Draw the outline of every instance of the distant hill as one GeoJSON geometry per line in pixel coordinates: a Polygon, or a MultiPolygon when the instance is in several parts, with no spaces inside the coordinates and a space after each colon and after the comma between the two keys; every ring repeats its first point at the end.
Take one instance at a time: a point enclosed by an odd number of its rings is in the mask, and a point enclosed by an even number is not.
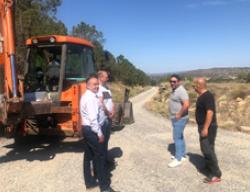
{"type": "Polygon", "coordinates": [[[232,78],[232,79],[238,76],[239,74],[244,73],[250,73],[250,67],[244,67],[240,68],[219,68],[201,69],[195,70],[182,72],[178,73],[184,76],[190,76],[192,77],[203,76],[211,78],[232,78]]]}
{"type": "MultiPolygon", "coordinates": [[[[236,78],[239,74],[244,73],[250,73],[250,67],[234,67],[230,68],[219,68],[201,69],[188,71],[178,72],[176,73],[182,75],[180,76],[191,77],[195,77],[202,76],[210,78],[219,78],[232,79],[236,78]]],[[[153,79],[157,80],[167,76],[171,74],[172,73],[164,73],[160,74],[152,74],[149,76],[153,79]]]]}

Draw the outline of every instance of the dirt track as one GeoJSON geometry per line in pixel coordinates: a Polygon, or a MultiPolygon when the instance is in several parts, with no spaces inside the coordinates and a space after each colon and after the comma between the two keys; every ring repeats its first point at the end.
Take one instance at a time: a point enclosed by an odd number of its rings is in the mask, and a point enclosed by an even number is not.
{"type": "MultiPolygon", "coordinates": [[[[207,185],[202,183],[203,175],[197,171],[197,167],[202,167],[203,163],[200,153],[196,127],[192,125],[187,126],[185,132],[186,141],[187,145],[188,159],[181,167],[170,169],[167,167],[173,147],[171,127],[169,121],[159,116],[146,111],[143,107],[144,102],[153,96],[158,89],[154,88],[139,95],[132,99],[133,103],[135,118],[135,123],[113,133],[110,143],[110,154],[117,157],[118,166],[112,171],[112,187],[122,192],[147,192],[190,191],[194,192],[207,191],[224,191],[228,192],[233,191],[250,191],[250,186],[249,182],[250,176],[250,135],[234,132],[219,130],[216,145],[216,149],[221,169],[223,173],[222,182],[217,184],[207,185]]],[[[82,173],[82,161],[83,151],[80,143],[72,139],[68,139],[62,142],[53,140],[49,140],[30,138],[30,141],[24,146],[14,149],[12,140],[0,140],[0,192],[15,192],[19,191],[28,192],[36,192],[40,191],[53,192],[85,191],[82,173]]],[[[99,191],[97,188],[91,191],[99,191]]]]}

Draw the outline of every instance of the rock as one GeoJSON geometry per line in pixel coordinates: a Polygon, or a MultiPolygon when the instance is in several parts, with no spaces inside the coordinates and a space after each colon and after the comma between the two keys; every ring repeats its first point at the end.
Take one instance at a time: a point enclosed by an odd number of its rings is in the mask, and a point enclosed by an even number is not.
{"type": "Polygon", "coordinates": [[[228,99],[226,95],[222,95],[222,96],[218,98],[218,102],[222,101],[226,101],[228,99]]]}
{"type": "Polygon", "coordinates": [[[240,102],[244,100],[243,99],[239,97],[237,97],[236,100],[236,102],[240,102]]]}
{"type": "Polygon", "coordinates": [[[221,100],[219,101],[218,102],[218,107],[221,108],[227,105],[229,103],[225,100],[221,100]]]}
{"type": "Polygon", "coordinates": [[[247,102],[243,100],[239,102],[238,103],[238,111],[241,113],[244,111],[247,105],[247,102]]]}
{"type": "Polygon", "coordinates": [[[190,109],[189,107],[189,112],[195,112],[196,108],[195,110],[195,107],[191,107],[190,109]]]}
{"type": "Polygon", "coordinates": [[[240,126],[240,130],[243,132],[250,132],[250,126],[240,126]]]}
{"type": "Polygon", "coordinates": [[[236,127],[236,123],[232,120],[225,120],[227,121],[220,120],[218,119],[219,128],[220,127],[222,127],[229,130],[234,130],[236,127]]]}
{"type": "Polygon", "coordinates": [[[250,95],[248,95],[245,99],[245,101],[250,102],[250,95]]]}

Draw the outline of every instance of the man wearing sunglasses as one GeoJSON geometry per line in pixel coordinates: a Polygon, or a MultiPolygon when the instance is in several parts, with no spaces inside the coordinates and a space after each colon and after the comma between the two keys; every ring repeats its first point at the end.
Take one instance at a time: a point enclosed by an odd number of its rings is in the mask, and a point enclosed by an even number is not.
{"type": "Polygon", "coordinates": [[[169,100],[169,115],[172,123],[173,129],[173,137],[175,145],[175,154],[176,155],[172,156],[172,160],[168,165],[168,167],[173,168],[178,166],[182,164],[182,163],[185,159],[186,153],[184,136],[183,134],[186,123],[187,125],[188,119],[189,97],[186,90],[185,89],[181,84],[181,79],[179,75],[175,74],[172,74],[170,78],[170,85],[172,89],[169,100]]]}

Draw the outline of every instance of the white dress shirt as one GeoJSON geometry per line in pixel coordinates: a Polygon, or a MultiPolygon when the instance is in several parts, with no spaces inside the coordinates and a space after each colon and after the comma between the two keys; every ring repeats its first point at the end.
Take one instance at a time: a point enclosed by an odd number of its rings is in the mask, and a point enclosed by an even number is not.
{"type": "Polygon", "coordinates": [[[104,112],[103,107],[97,95],[91,91],[87,89],[85,93],[82,96],[80,102],[80,111],[82,123],[83,126],[90,126],[92,131],[96,133],[98,136],[102,136],[103,134],[101,128],[101,127],[106,119],[105,113],[104,112]]]}
{"type": "Polygon", "coordinates": [[[104,104],[107,110],[111,113],[113,109],[112,93],[111,92],[109,89],[102,85],[99,85],[99,89],[97,94],[99,98],[100,97],[103,97],[104,104]]]}

